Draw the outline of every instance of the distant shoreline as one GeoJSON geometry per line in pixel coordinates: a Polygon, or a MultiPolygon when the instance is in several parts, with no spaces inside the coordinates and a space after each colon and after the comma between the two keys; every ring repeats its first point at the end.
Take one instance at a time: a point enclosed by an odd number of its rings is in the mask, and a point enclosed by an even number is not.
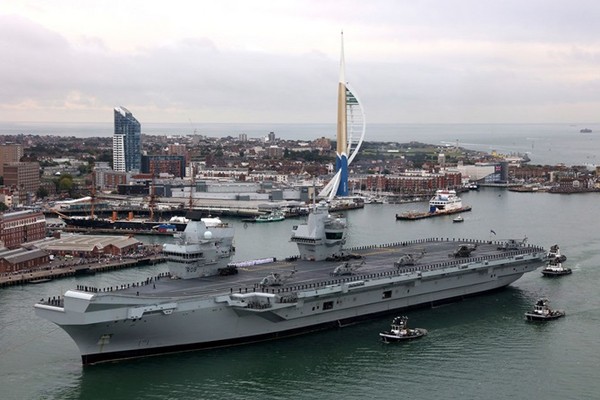
{"type": "MultiPolygon", "coordinates": [[[[600,143],[594,133],[583,135],[578,131],[584,127],[600,133],[600,123],[526,123],[522,124],[500,123],[474,123],[464,124],[450,123],[446,124],[436,123],[419,124],[409,123],[383,123],[377,124],[367,122],[366,141],[375,142],[392,142],[407,143],[413,141],[443,146],[458,146],[466,149],[487,152],[496,151],[503,154],[519,153],[529,155],[532,164],[541,165],[593,165],[600,164],[600,143]]],[[[236,138],[243,133],[250,138],[263,138],[273,131],[277,138],[288,140],[314,140],[321,137],[336,140],[335,123],[197,123],[193,122],[181,123],[146,123],[142,121],[142,134],[155,135],[188,136],[194,134],[217,138],[230,136],[236,138]]],[[[35,135],[70,136],[79,138],[100,137],[110,137],[113,133],[113,123],[108,121],[99,123],[15,122],[0,122],[0,135],[35,135]]]]}

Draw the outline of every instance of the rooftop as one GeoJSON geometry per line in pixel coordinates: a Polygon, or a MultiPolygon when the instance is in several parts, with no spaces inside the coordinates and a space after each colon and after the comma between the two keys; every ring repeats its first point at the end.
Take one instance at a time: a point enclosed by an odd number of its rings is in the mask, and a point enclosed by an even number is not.
{"type": "Polygon", "coordinates": [[[121,248],[140,243],[137,239],[129,236],[113,236],[95,235],[91,236],[81,235],[68,235],[54,241],[41,244],[40,248],[50,251],[54,251],[75,252],[79,251],[86,252],[90,252],[94,250],[94,248],[101,249],[111,245],[118,248],[121,248]]]}

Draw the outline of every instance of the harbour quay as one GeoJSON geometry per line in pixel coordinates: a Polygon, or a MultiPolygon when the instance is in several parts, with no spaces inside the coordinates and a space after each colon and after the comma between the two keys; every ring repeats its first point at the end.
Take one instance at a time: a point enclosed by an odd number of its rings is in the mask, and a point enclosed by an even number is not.
{"type": "MultiPolygon", "coordinates": [[[[98,208],[96,203],[94,210],[94,215],[108,217],[115,215],[119,218],[140,217],[149,217],[152,212],[155,218],[166,219],[177,216],[185,216],[189,211],[202,213],[202,215],[238,218],[256,217],[274,209],[281,209],[287,218],[307,215],[307,203],[302,201],[239,200],[218,198],[211,199],[203,198],[196,198],[190,201],[184,198],[161,198],[161,204],[167,205],[162,208],[156,207],[151,210],[150,205],[138,206],[132,206],[132,198],[122,198],[114,201],[116,205],[109,208],[98,208]]],[[[69,216],[77,215],[86,216],[91,214],[92,206],[91,198],[80,202],[75,207],[56,209],[49,209],[44,212],[47,217],[54,217],[58,214],[69,216]]],[[[337,199],[332,202],[331,207],[332,212],[361,208],[365,206],[362,198],[353,197],[346,199],[337,199]]],[[[94,201],[102,203],[101,195],[94,201]]]]}
{"type": "Polygon", "coordinates": [[[29,283],[42,283],[52,279],[85,274],[93,274],[97,272],[127,268],[164,262],[164,259],[160,253],[160,246],[150,245],[144,245],[135,238],[128,236],[103,236],[67,235],[59,239],[55,238],[32,243],[27,246],[33,246],[34,250],[22,249],[7,250],[0,252],[0,287],[29,283]]]}
{"type": "Polygon", "coordinates": [[[115,261],[109,261],[105,263],[99,263],[84,264],[61,267],[44,267],[40,269],[14,274],[5,274],[0,277],[0,287],[16,285],[45,283],[54,279],[86,274],[92,274],[100,272],[135,267],[146,265],[154,265],[165,261],[162,256],[149,256],[136,259],[127,259],[115,261]]]}

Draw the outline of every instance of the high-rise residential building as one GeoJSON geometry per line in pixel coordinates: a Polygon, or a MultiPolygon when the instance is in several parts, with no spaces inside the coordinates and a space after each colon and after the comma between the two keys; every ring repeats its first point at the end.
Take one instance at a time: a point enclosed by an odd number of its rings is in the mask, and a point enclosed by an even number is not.
{"type": "Polygon", "coordinates": [[[40,186],[40,165],[36,162],[13,162],[4,164],[4,186],[10,188],[17,190],[19,194],[19,204],[27,204],[33,197],[40,186]]]}
{"type": "Polygon", "coordinates": [[[124,139],[124,135],[113,135],[113,170],[119,172],[125,172],[125,158],[124,139]]]}
{"type": "Polygon", "coordinates": [[[137,119],[132,114],[130,111],[123,107],[116,107],[114,110],[114,125],[113,148],[113,170],[121,172],[140,171],[141,167],[141,126],[137,119]]]}
{"type": "Polygon", "coordinates": [[[23,144],[4,144],[0,146],[0,176],[4,176],[4,163],[19,162],[23,155],[23,144]]]}

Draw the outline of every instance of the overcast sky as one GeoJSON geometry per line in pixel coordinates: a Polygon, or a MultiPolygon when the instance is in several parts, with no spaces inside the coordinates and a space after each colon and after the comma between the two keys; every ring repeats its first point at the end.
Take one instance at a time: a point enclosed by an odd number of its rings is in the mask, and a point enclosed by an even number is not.
{"type": "Polygon", "coordinates": [[[600,3],[596,0],[501,0],[393,0],[289,1],[283,0],[131,1],[57,1],[1,0],[0,5],[0,122],[17,121],[94,122],[112,121],[112,107],[123,104],[142,122],[334,123],[336,118],[336,95],[339,67],[340,31],[344,30],[346,78],[358,94],[370,123],[425,123],[598,122],[600,114],[600,3]]]}

